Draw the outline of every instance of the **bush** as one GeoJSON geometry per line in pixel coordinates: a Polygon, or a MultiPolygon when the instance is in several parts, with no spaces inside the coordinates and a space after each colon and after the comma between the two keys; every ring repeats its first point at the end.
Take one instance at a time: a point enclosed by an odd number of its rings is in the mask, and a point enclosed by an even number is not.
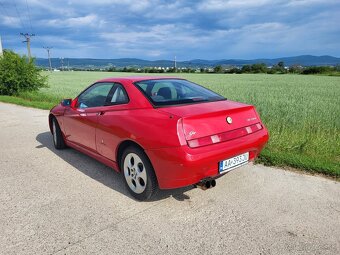
{"type": "Polygon", "coordinates": [[[267,72],[267,68],[266,64],[262,63],[255,63],[257,64],[252,64],[251,67],[252,72],[255,73],[265,73],[267,72]]]}
{"type": "Polygon", "coordinates": [[[302,73],[303,69],[303,67],[298,65],[292,65],[291,67],[290,65],[288,72],[289,70],[289,73],[299,74],[302,73]]]}
{"type": "Polygon", "coordinates": [[[243,65],[241,70],[243,74],[244,73],[249,73],[253,70],[252,69],[250,65],[243,65]]]}
{"type": "Polygon", "coordinates": [[[29,60],[24,56],[22,57],[12,51],[5,50],[3,56],[0,56],[0,95],[17,95],[21,92],[28,91],[35,91],[42,87],[47,87],[47,77],[42,75],[41,74],[34,64],[34,59],[29,60]]]}
{"type": "Polygon", "coordinates": [[[327,66],[310,66],[312,67],[307,67],[303,70],[302,74],[322,74],[329,73],[335,70],[335,68],[327,66]]]}

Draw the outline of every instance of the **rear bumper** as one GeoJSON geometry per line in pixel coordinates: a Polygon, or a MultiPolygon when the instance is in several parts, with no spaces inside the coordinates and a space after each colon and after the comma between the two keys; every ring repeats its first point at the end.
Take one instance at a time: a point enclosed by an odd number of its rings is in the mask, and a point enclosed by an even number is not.
{"type": "Polygon", "coordinates": [[[269,137],[266,128],[265,128],[255,133],[233,140],[229,141],[193,149],[185,145],[179,147],[145,150],[153,165],[157,176],[159,187],[162,189],[178,188],[194,184],[205,178],[214,178],[219,176],[218,167],[218,163],[221,161],[246,152],[250,152],[249,159],[254,160],[267,142],[269,137]]]}

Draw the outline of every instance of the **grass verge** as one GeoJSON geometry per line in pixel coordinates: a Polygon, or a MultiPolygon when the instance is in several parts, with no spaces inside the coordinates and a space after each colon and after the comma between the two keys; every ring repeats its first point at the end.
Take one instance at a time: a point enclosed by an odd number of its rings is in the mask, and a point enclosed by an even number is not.
{"type": "Polygon", "coordinates": [[[51,109],[55,104],[54,102],[38,101],[26,99],[21,97],[17,97],[0,95],[0,101],[2,102],[15,104],[23,106],[30,107],[47,110],[51,109]]]}
{"type": "Polygon", "coordinates": [[[334,177],[339,180],[340,176],[340,163],[336,163],[318,159],[318,160],[303,155],[291,153],[274,152],[269,150],[268,148],[264,148],[260,155],[256,161],[256,163],[261,163],[267,166],[291,167],[296,169],[300,169],[313,174],[314,173],[326,175],[330,177],[334,177]]]}

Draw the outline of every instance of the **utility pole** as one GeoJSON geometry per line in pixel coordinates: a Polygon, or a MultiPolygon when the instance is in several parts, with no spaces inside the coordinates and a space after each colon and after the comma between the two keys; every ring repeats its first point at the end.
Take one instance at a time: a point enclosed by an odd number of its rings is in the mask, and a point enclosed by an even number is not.
{"type": "Polygon", "coordinates": [[[42,47],[47,50],[49,63],[49,67],[51,72],[52,72],[52,68],[50,54],[50,50],[54,47],[44,47],[46,46],[42,47]]]}
{"type": "Polygon", "coordinates": [[[64,71],[64,58],[62,57],[60,58],[61,64],[61,70],[64,71]]]}
{"type": "Polygon", "coordinates": [[[24,36],[26,40],[22,42],[26,42],[27,44],[27,48],[29,61],[31,59],[31,55],[30,44],[31,37],[35,36],[35,34],[21,33],[19,34],[23,36],[24,36]]]}
{"type": "Polygon", "coordinates": [[[0,37],[0,58],[3,54],[2,41],[1,36],[0,37]]]}
{"type": "Polygon", "coordinates": [[[177,66],[176,55],[174,58],[174,63],[175,73],[177,69],[177,66]]]}

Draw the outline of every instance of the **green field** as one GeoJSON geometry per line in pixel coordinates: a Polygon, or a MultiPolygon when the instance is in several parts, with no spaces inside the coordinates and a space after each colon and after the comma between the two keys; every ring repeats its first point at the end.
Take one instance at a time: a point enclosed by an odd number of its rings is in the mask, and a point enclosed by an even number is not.
{"type": "MultiPolygon", "coordinates": [[[[266,164],[284,166],[289,166],[313,172],[323,173],[331,176],[340,177],[340,78],[327,76],[279,75],[253,74],[232,75],[220,74],[177,74],[177,76],[183,77],[203,85],[223,95],[229,99],[243,102],[255,105],[263,121],[270,131],[270,141],[262,153],[259,161],[266,164]]],[[[50,87],[42,89],[37,93],[27,93],[20,96],[26,100],[0,96],[0,100],[20,104],[46,109],[57,103],[63,98],[73,98],[83,89],[94,81],[105,77],[135,75],[126,73],[90,72],[57,72],[48,74],[50,87]]]]}

